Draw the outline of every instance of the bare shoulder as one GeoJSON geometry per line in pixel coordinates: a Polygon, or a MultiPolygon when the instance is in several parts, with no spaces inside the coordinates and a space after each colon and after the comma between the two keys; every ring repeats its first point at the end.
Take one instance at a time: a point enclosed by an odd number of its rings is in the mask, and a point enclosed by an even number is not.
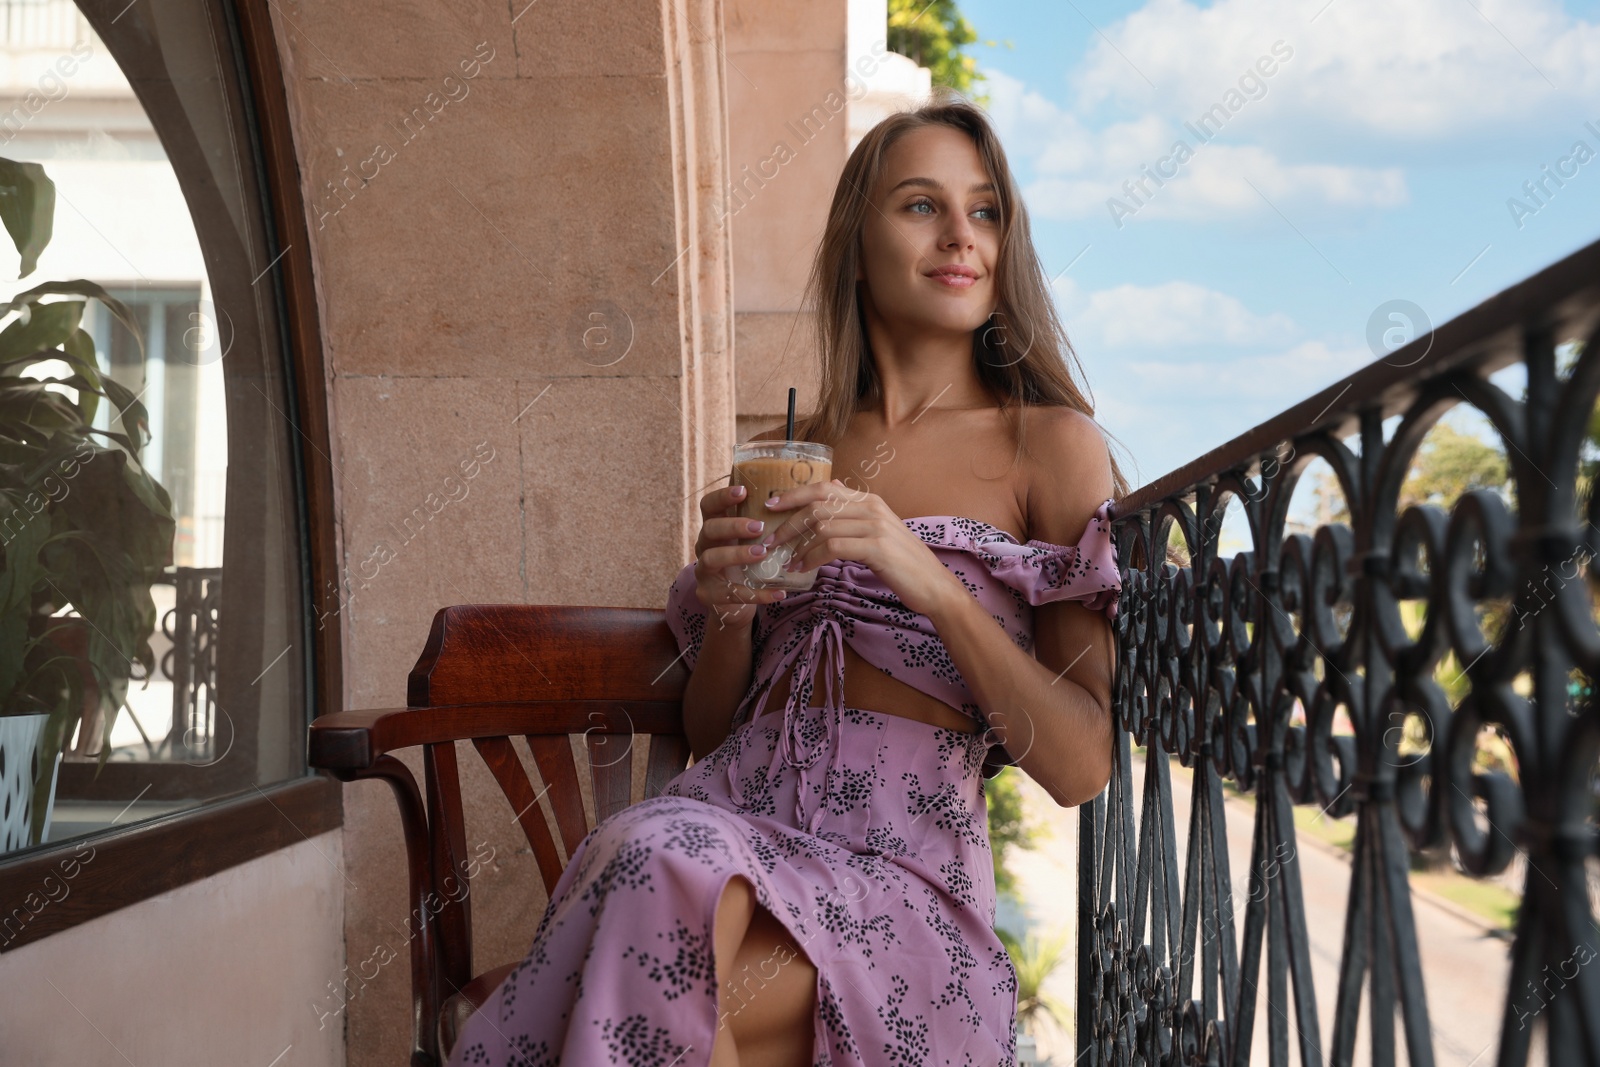
{"type": "Polygon", "coordinates": [[[1071,545],[1079,541],[1096,509],[1114,493],[1109,449],[1103,431],[1091,416],[1064,406],[1034,406],[1027,409],[1026,438],[1026,514],[1029,536],[1053,544],[1071,545]]]}

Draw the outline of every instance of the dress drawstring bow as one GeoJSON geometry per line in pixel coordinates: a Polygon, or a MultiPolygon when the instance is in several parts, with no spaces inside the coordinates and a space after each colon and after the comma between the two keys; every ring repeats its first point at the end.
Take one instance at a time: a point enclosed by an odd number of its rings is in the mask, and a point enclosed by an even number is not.
{"type": "MultiPolygon", "coordinates": [[[[826,778],[821,790],[812,790],[808,772],[826,750],[831,755],[826,772],[832,776],[840,770],[842,754],[840,742],[843,708],[844,642],[842,629],[836,617],[821,617],[811,630],[807,639],[780,662],[770,677],[780,679],[791,664],[797,663],[784,708],[779,750],[786,765],[801,771],[797,785],[795,821],[809,833],[816,833],[825,810],[826,778]],[[822,738],[808,750],[802,751],[801,729],[807,713],[801,701],[812,686],[823,657],[831,658],[831,666],[823,677],[825,698],[821,711],[824,729],[822,738]],[[806,811],[808,796],[815,791],[816,797],[810,811],[806,811]]],[[[737,752],[728,764],[728,780],[731,796],[740,796],[736,781],[736,768],[740,760],[737,752]]],[[[763,690],[749,716],[752,721],[760,716],[770,692],[770,685],[763,690]]]]}

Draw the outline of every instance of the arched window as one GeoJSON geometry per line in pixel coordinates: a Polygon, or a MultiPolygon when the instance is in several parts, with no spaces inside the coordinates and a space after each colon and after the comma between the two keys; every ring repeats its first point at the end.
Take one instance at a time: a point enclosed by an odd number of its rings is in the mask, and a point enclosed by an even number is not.
{"type": "MultiPolygon", "coordinates": [[[[275,52],[264,3],[225,4],[218,0],[0,0],[0,214],[7,236],[0,244],[0,420],[0,765],[1,883],[22,885],[82,846],[141,888],[94,914],[174,885],[165,848],[214,845],[193,878],[337,823],[336,791],[305,766],[305,729],[320,700],[337,691],[336,616],[312,609],[332,582],[326,429],[302,206],[295,184],[275,52]],[[263,829],[274,808],[288,828],[263,829]]],[[[61,920],[27,911],[0,916],[0,949],[44,935],[61,920]]]]}

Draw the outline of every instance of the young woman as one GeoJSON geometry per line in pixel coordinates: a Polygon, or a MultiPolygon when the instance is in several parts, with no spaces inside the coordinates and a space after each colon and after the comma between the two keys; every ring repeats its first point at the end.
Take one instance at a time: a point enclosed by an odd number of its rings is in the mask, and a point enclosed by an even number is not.
{"type": "Polygon", "coordinates": [[[1019,766],[1064,806],[1093,798],[1110,774],[1111,626],[1120,584],[1109,535],[1109,502],[1127,489],[1066,361],[1072,354],[1048,294],[1016,185],[985,115],[958,97],[943,94],[929,105],[885,119],[852,152],[837,187],[808,288],[820,330],[820,402],[795,437],[833,445],[835,479],[768,500],[761,530],[732,515],[742,489],[721,487],[703,496],[696,558],[673,582],[666,614],[692,673],[684,697],[684,725],[696,761],[657,797],[622,811],[592,831],[566,867],[527,957],[464,1028],[451,1064],[772,1067],[1013,1064],[1016,975],[992,927],[996,905],[981,771],[992,750],[1019,766]],[[818,578],[806,593],[756,591],[728,579],[735,569],[786,543],[818,578]]]}

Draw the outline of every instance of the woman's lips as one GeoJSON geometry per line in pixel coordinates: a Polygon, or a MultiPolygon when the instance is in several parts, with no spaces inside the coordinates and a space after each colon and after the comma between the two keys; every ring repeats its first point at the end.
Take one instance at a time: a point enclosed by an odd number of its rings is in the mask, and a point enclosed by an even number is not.
{"type": "Polygon", "coordinates": [[[954,289],[966,289],[974,286],[977,280],[973,274],[954,271],[940,270],[926,274],[926,276],[947,287],[954,289]]]}

